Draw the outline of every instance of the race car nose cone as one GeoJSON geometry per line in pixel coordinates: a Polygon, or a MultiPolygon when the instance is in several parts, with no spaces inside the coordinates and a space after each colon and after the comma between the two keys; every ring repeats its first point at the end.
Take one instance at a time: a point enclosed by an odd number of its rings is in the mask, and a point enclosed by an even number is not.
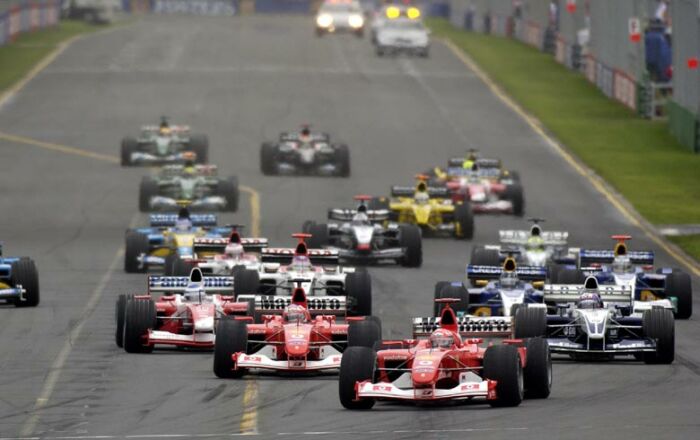
{"type": "Polygon", "coordinates": [[[362,251],[369,251],[370,249],[370,245],[367,243],[363,243],[365,244],[358,244],[357,246],[357,250],[362,251]]]}

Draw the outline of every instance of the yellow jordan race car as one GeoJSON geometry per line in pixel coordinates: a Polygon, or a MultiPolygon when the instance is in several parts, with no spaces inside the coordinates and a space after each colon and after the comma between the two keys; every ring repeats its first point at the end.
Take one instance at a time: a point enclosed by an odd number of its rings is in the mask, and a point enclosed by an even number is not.
{"type": "Polygon", "coordinates": [[[474,231],[474,216],[470,203],[455,203],[450,198],[450,194],[447,188],[429,187],[427,183],[428,176],[418,175],[415,187],[392,186],[391,191],[391,200],[375,199],[372,204],[374,209],[389,209],[391,221],[418,225],[422,230],[424,235],[436,235],[449,234],[459,239],[472,239],[474,231]]]}

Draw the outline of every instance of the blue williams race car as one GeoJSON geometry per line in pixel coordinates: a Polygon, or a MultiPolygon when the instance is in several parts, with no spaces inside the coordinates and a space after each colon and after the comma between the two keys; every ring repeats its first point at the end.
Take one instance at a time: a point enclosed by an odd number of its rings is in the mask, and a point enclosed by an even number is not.
{"type": "MultiPolygon", "coordinates": [[[[467,280],[477,288],[465,288],[462,282],[440,282],[435,285],[435,299],[446,298],[460,298],[460,302],[453,305],[453,309],[470,315],[483,316],[513,316],[518,307],[524,304],[543,304],[543,295],[541,289],[547,276],[547,269],[543,267],[529,266],[516,266],[515,257],[506,257],[503,266],[484,266],[468,265],[466,269],[467,280]]],[[[435,311],[439,312],[441,304],[437,302],[435,311]]]]}
{"type": "Polygon", "coordinates": [[[40,296],[38,274],[34,261],[27,257],[2,257],[2,247],[0,244],[0,301],[9,304],[13,304],[17,307],[34,307],[38,305],[40,300],[40,296]]]}
{"type": "Polygon", "coordinates": [[[611,237],[617,242],[612,250],[600,250],[580,249],[578,265],[560,270],[557,282],[561,284],[581,284],[587,275],[593,275],[601,285],[627,286],[632,294],[632,300],[639,301],[663,301],[674,310],[674,314],[677,319],[688,319],[692,314],[692,292],[691,277],[686,273],[678,269],[666,268],[658,268],[654,271],[654,251],[629,251],[626,242],[632,238],[628,235],[615,235],[611,237]]]}
{"type": "Polygon", "coordinates": [[[184,259],[191,258],[194,254],[194,239],[202,237],[228,237],[231,232],[231,227],[217,227],[217,217],[212,214],[191,214],[184,208],[177,214],[150,214],[150,227],[131,229],[126,232],[126,245],[124,265],[126,272],[144,272],[154,268],[161,268],[167,276],[179,271],[173,265],[183,264],[184,259]]]}

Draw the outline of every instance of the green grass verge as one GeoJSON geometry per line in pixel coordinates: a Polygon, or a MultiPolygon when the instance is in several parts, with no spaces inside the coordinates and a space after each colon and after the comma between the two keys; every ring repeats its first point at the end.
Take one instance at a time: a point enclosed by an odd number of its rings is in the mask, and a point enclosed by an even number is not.
{"type": "Polygon", "coordinates": [[[690,235],[686,236],[668,237],[671,241],[675,243],[679,246],[684,249],[685,252],[692,256],[697,260],[700,261],[700,235],[690,235]]]}
{"type": "Polygon", "coordinates": [[[623,195],[649,221],[656,224],[700,223],[700,157],[683,148],[670,134],[665,123],[648,121],[639,117],[622,105],[607,98],[581,75],[557,63],[552,57],[515,40],[466,32],[454,28],[446,20],[432,19],[427,21],[436,36],[450,39],[468,54],[523,107],[541,121],[562,142],[623,195]]]}
{"type": "Polygon", "coordinates": [[[35,65],[50,53],[57,45],[73,36],[102,28],[103,27],[88,24],[81,21],[63,20],[58,26],[20,35],[13,43],[0,47],[0,93],[6,90],[19,80],[35,65]]]}

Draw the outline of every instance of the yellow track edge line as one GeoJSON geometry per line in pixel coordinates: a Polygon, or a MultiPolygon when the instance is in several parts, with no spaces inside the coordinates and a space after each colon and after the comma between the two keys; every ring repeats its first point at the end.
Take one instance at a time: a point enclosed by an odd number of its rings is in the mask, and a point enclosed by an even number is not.
{"type": "Polygon", "coordinates": [[[580,175],[584,178],[617,209],[619,213],[633,225],[641,229],[645,235],[678,262],[700,278],[700,265],[677,246],[667,240],[647,221],[636,211],[624,197],[619,194],[605,181],[591,169],[585,165],[552,136],[545,131],[544,126],[538,119],[526,111],[518,104],[478,66],[476,62],[450,40],[441,37],[440,41],[447,46],[460,61],[477,75],[500,101],[512,110],[562,158],[580,175]]]}

